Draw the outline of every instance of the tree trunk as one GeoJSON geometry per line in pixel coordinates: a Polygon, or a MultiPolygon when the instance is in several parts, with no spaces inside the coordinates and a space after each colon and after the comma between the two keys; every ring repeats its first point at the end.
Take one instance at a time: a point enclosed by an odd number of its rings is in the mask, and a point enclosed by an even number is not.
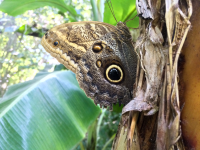
{"type": "Polygon", "coordinates": [[[189,32],[186,40],[183,47],[182,52],[182,56],[180,59],[181,64],[179,68],[180,72],[180,80],[179,84],[180,96],[180,101],[183,108],[181,115],[181,121],[182,135],[184,143],[185,146],[187,150],[199,150],[200,148],[200,112],[199,114],[200,99],[199,95],[200,91],[200,44],[200,34],[199,36],[200,30],[200,18],[199,20],[200,12],[200,1],[198,0],[194,0],[192,1],[193,5],[193,13],[191,19],[191,24],[192,26],[189,32]]]}
{"type": "Polygon", "coordinates": [[[139,58],[137,74],[134,93],[134,99],[123,108],[121,121],[118,130],[116,137],[113,143],[113,150],[150,150],[155,149],[160,150],[179,149],[181,150],[185,148],[182,138],[182,132],[180,124],[181,107],[180,103],[178,81],[179,83],[178,68],[178,61],[182,48],[191,25],[189,20],[192,14],[192,4],[191,0],[153,0],[149,1],[145,0],[136,0],[137,10],[140,17],[140,35],[135,44],[134,45],[134,49],[137,53],[139,58]]]}

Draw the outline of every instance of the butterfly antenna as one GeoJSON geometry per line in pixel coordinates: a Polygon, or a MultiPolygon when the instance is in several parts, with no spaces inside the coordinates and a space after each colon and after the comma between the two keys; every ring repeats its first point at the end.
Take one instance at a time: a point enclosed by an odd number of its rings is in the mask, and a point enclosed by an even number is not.
{"type": "Polygon", "coordinates": [[[115,16],[114,11],[112,5],[112,4],[111,0],[109,5],[109,0],[106,0],[110,9],[113,16],[116,22],[118,22],[115,16]],[[111,5],[111,6],[110,7],[110,5],[111,5]]]}
{"type": "Polygon", "coordinates": [[[118,20],[116,19],[114,11],[111,0],[110,0],[110,4],[112,9],[113,15],[116,21],[118,20]]]}
{"type": "Polygon", "coordinates": [[[138,15],[134,16],[133,18],[126,21],[125,22],[125,23],[136,18],[138,15]]]}

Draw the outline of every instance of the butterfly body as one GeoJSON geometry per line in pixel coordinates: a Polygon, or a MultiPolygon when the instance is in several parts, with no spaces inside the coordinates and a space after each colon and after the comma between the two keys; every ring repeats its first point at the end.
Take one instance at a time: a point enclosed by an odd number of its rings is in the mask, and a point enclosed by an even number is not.
{"type": "Polygon", "coordinates": [[[65,65],[66,67],[74,72],[81,88],[85,91],[86,95],[94,100],[95,103],[105,107],[109,106],[112,110],[112,105],[118,102],[122,104],[127,104],[131,100],[133,87],[135,80],[137,61],[137,55],[135,54],[129,29],[128,29],[124,23],[120,22],[115,26],[108,24],[100,22],[91,21],[89,22],[82,22],[62,24],[51,29],[46,33],[42,40],[42,45],[52,56],[57,58],[59,62],[65,65]]]}

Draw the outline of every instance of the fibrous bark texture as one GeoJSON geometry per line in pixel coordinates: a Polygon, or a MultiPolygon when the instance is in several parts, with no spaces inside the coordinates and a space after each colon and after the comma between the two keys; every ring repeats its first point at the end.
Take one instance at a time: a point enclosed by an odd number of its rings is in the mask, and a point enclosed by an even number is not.
{"type": "Polygon", "coordinates": [[[185,148],[182,138],[182,133],[180,123],[180,115],[181,115],[179,94],[178,79],[179,79],[178,72],[178,62],[181,51],[191,25],[190,21],[189,21],[192,14],[192,4],[191,0],[136,0],[138,14],[140,17],[140,35],[133,47],[139,57],[137,75],[134,93],[134,99],[123,108],[122,116],[118,132],[113,144],[113,150],[140,150],[150,150],[155,149],[160,150],[179,149],[181,150],[185,148]]]}

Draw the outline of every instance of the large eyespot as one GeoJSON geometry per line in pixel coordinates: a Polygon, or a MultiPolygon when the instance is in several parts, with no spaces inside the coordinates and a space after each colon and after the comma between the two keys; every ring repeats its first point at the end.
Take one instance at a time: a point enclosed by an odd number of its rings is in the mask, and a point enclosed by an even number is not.
{"type": "Polygon", "coordinates": [[[54,44],[54,46],[58,46],[59,45],[59,41],[55,41],[54,44]]]}
{"type": "Polygon", "coordinates": [[[101,44],[97,43],[95,45],[94,43],[92,50],[96,53],[100,52],[100,50],[101,52],[103,48],[101,44]]]}
{"type": "Polygon", "coordinates": [[[107,80],[113,83],[118,83],[122,81],[123,77],[123,72],[121,68],[122,67],[120,67],[116,65],[110,65],[106,70],[106,76],[107,80]]]}

